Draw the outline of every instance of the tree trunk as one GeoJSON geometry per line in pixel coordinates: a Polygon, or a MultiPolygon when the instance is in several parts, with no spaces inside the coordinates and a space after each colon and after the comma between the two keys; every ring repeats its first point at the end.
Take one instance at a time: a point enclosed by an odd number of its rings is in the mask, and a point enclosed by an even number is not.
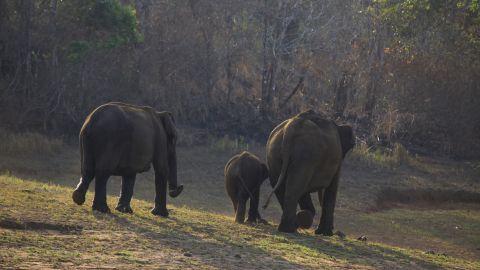
{"type": "Polygon", "coordinates": [[[366,97],[367,99],[364,108],[364,110],[367,115],[368,119],[373,120],[373,118],[375,110],[376,102],[376,98],[378,90],[377,87],[377,83],[378,77],[377,72],[373,71],[371,71],[370,77],[370,81],[367,90],[366,97]]]}
{"type": "MultiPolygon", "coordinates": [[[[32,69],[31,46],[31,33],[33,9],[33,0],[22,0],[22,6],[23,10],[22,14],[22,18],[24,22],[23,52],[24,62],[24,94],[23,92],[24,102],[28,102],[29,96],[32,90],[33,84],[32,69]]],[[[26,105],[25,103],[21,105],[26,105]]]]}
{"type": "Polygon", "coordinates": [[[48,121],[52,112],[53,114],[58,106],[60,95],[59,90],[58,72],[57,39],[57,0],[51,0],[50,3],[49,33],[52,41],[51,47],[50,76],[49,80],[50,82],[50,90],[52,94],[52,103],[48,102],[44,112],[43,127],[45,133],[48,129],[48,121]],[[57,98],[53,98],[53,96],[57,96],[57,98]]]}
{"type": "Polygon", "coordinates": [[[263,60],[262,83],[261,95],[260,112],[261,116],[264,120],[268,119],[270,114],[271,108],[271,90],[273,76],[272,72],[273,68],[271,61],[270,52],[270,47],[268,43],[268,28],[269,26],[267,14],[268,5],[268,1],[264,0],[264,16],[263,29],[262,48],[263,60]]]}
{"type": "Polygon", "coordinates": [[[334,83],[334,87],[335,97],[333,106],[334,108],[335,113],[337,117],[343,117],[344,115],[348,100],[348,86],[349,84],[348,79],[348,75],[344,73],[341,78],[334,83]]]}
{"type": "Polygon", "coordinates": [[[138,92],[142,92],[146,91],[147,85],[146,78],[145,74],[147,69],[146,64],[146,57],[145,48],[147,44],[149,44],[150,39],[149,26],[150,4],[150,0],[136,0],[135,5],[140,31],[144,38],[143,42],[138,44],[136,50],[137,52],[136,69],[134,72],[136,73],[136,87],[138,92]]]}
{"type": "Polygon", "coordinates": [[[225,70],[227,82],[226,105],[229,106],[231,99],[232,92],[234,91],[234,86],[233,82],[235,79],[235,75],[232,70],[233,66],[233,51],[232,47],[233,47],[232,43],[233,35],[233,22],[232,17],[229,13],[229,8],[225,4],[225,17],[226,31],[226,35],[229,36],[227,40],[225,50],[226,48],[226,59],[225,70]]]}
{"type": "MultiPolygon", "coordinates": [[[[380,94],[380,89],[379,84],[382,78],[382,73],[384,62],[384,40],[385,30],[381,23],[378,19],[373,18],[371,23],[372,25],[373,34],[370,47],[370,51],[369,70],[370,80],[366,95],[367,99],[364,108],[364,110],[370,120],[373,120],[376,104],[380,94]]],[[[376,12],[379,12],[378,6],[376,12]]]]}
{"type": "Polygon", "coordinates": [[[232,71],[232,61],[231,56],[227,56],[226,62],[227,61],[225,70],[226,68],[227,87],[227,97],[226,99],[227,107],[229,103],[230,105],[231,99],[231,95],[234,89],[233,83],[234,77],[234,75],[232,71]]]}

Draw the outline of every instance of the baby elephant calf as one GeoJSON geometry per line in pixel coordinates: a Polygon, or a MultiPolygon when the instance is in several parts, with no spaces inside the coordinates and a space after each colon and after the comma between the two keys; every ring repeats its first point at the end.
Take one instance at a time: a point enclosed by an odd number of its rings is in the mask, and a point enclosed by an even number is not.
{"type": "Polygon", "coordinates": [[[236,215],[235,221],[238,223],[243,223],[245,217],[246,203],[249,198],[250,200],[250,207],[247,222],[252,223],[260,222],[263,223],[267,222],[261,218],[258,211],[260,187],[263,181],[269,177],[268,170],[265,164],[260,161],[258,157],[248,152],[245,151],[240,154],[236,155],[230,159],[226,165],[224,170],[226,187],[227,192],[232,201],[236,215]]]}

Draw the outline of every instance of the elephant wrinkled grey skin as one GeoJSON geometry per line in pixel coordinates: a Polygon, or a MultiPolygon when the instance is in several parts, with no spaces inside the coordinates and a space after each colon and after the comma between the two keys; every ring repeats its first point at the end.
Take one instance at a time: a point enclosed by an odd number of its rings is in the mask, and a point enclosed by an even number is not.
{"type": "Polygon", "coordinates": [[[168,181],[169,195],[174,198],[182,192],[183,186],[177,184],[176,137],[176,131],[173,117],[170,112],[157,112],[153,108],[138,106],[116,102],[111,102],[100,106],[88,115],[80,131],[81,173],[82,177],[72,196],[73,201],[79,205],[85,203],[85,195],[91,181],[95,178],[95,192],[92,209],[98,211],[106,213],[110,212],[106,199],[106,187],[108,178],[112,175],[122,176],[122,186],[120,196],[116,210],[127,213],[133,213],[130,204],[133,193],[136,174],[148,171],[153,164],[155,175],[155,207],[151,210],[152,214],[167,217],[168,213],[166,205],[167,179],[168,181]]]}
{"type": "MultiPolygon", "coordinates": [[[[295,214],[298,202],[303,210],[315,211],[309,194],[317,191],[322,209],[320,223],[315,233],[329,236],[333,235],[333,227],[334,211],[339,180],[339,176],[342,162],[345,156],[355,145],[355,140],[351,126],[344,125],[338,126],[333,121],[325,119],[320,115],[310,110],[299,114],[285,121],[279,125],[271,132],[266,147],[267,163],[270,174],[270,182],[283,211],[278,230],[284,232],[295,232],[298,226],[295,214]]],[[[268,205],[271,194],[264,207],[268,205]]]]}
{"type": "Polygon", "coordinates": [[[244,223],[246,203],[250,198],[250,210],[249,208],[247,223],[254,223],[258,222],[263,223],[267,222],[261,218],[258,210],[260,187],[264,180],[269,177],[267,167],[265,164],[260,161],[258,157],[248,152],[245,151],[231,158],[227,163],[224,170],[226,188],[228,196],[231,198],[236,216],[235,221],[238,223],[244,223]]]}

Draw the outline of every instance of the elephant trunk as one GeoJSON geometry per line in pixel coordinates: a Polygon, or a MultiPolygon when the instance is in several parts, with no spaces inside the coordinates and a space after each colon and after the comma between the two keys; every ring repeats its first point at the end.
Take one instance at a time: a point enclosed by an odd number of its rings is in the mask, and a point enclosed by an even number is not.
{"type": "Polygon", "coordinates": [[[169,143],[168,151],[169,153],[168,157],[169,169],[168,181],[169,189],[169,194],[172,198],[176,197],[181,193],[183,189],[183,185],[178,185],[177,180],[177,161],[175,145],[174,141],[169,143]]]}

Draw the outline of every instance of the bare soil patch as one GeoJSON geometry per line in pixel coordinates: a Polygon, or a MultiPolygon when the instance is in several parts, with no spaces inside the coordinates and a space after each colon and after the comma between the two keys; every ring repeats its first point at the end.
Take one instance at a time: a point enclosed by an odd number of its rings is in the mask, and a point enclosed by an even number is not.
{"type": "Polygon", "coordinates": [[[421,209],[480,209],[480,193],[464,190],[445,190],[429,188],[425,188],[421,189],[417,188],[406,188],[402,189],[394,188],[384,188],[377,194],[376,205],[374,211],[379,211],[403,207],[421,209]]]}

